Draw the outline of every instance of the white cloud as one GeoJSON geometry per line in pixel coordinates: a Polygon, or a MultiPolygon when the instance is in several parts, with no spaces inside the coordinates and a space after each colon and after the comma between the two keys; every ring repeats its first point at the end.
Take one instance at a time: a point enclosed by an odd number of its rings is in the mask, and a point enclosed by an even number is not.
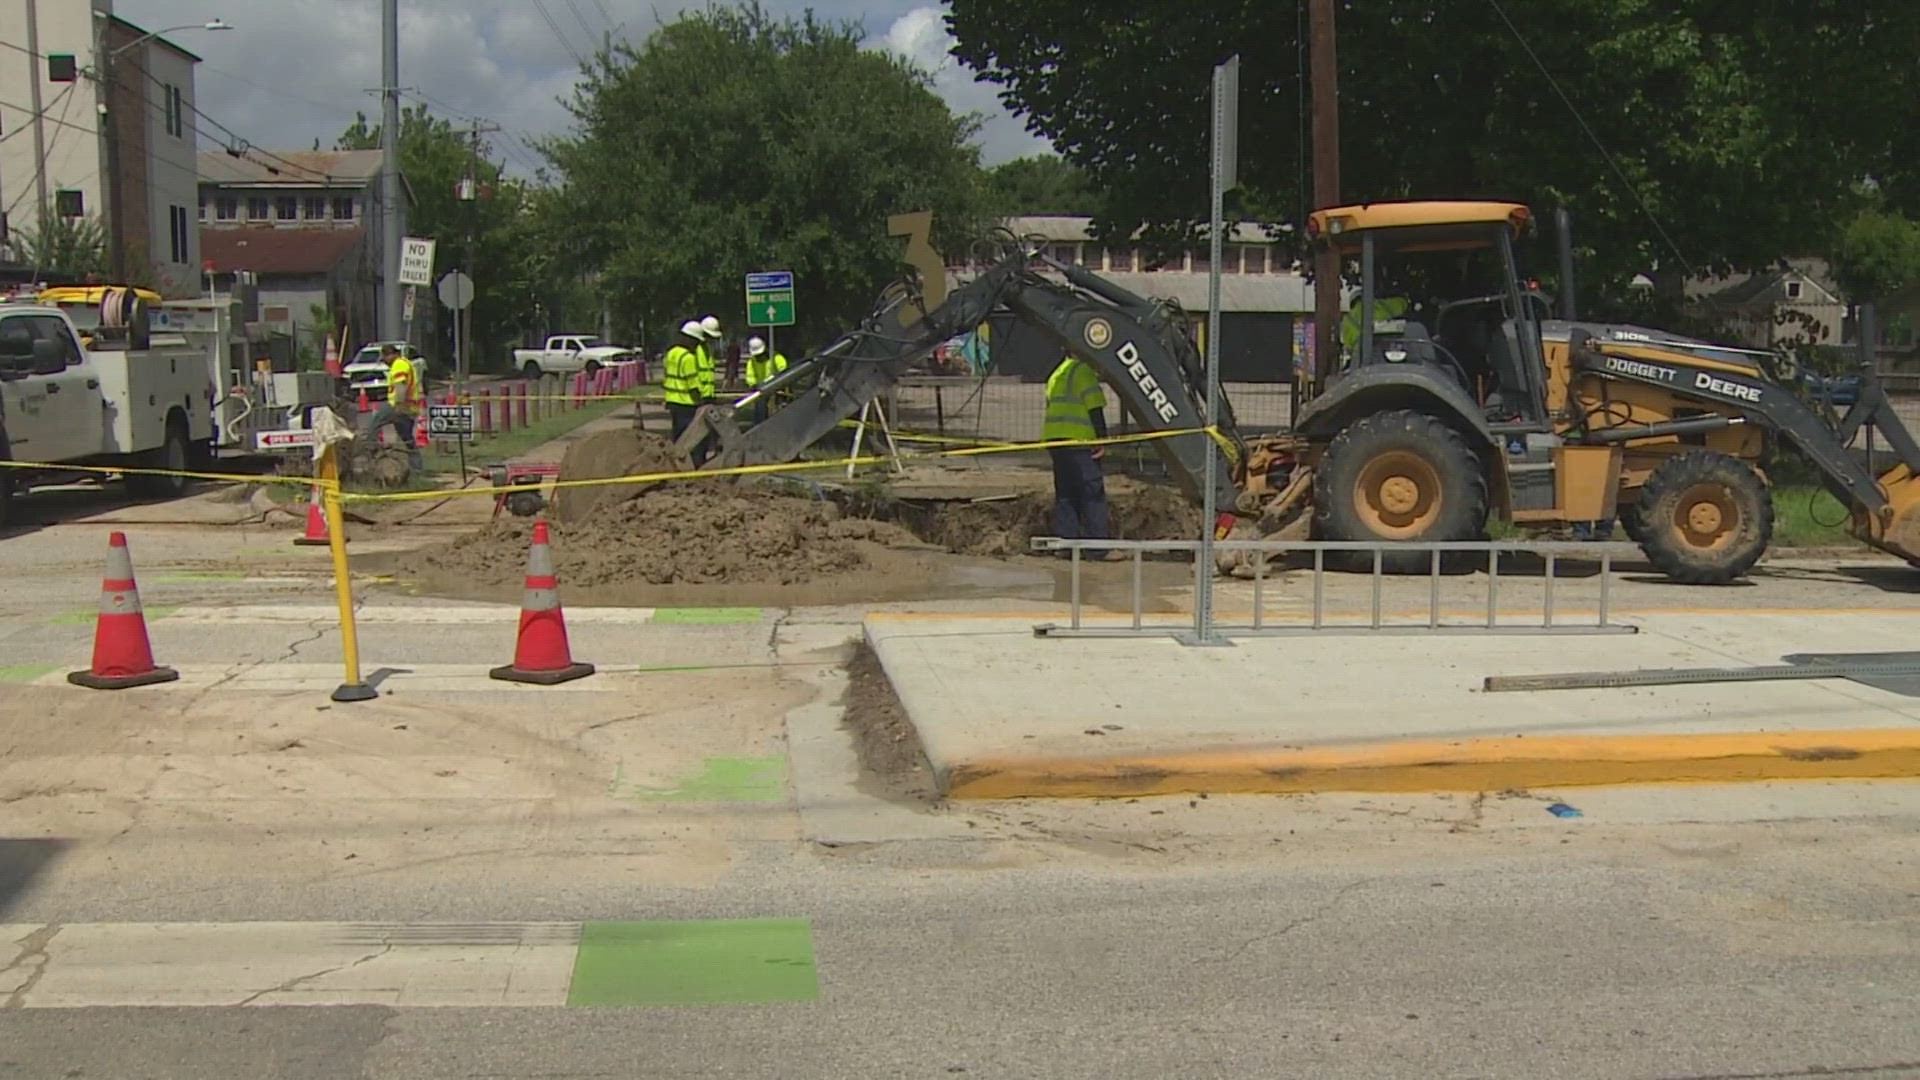
{"type": "MultiPolygon", "coordinates": [[[[203,57],[196,84],[200,110],[255,146],[277,149],[329,146],[359,110],[377,116],[380,78],[379,0],[115,0],[115,13],[148,29],[198,23],[220,16],[235,27],[226,32],[182,31],[169,37],[203,57]]],[[[401,0],[401,84],[427,96],[441,115],[482,118],[507,130],[492,137],[519,170],[535,161],[520,141],[563,132],[569,120],[560,100],[570,95],[578,76],[577,55],[590,55],[608,33],[637,39],[694,2],[687,0],[401,0]]],[[[810,8],[821,18],[861,21],[869,30],[885,26],[873,44],[914,60],[932,75],[936,89],[955,111],[980,113],[985,121],[980,140],[988,164],[1047,149],[1001,108],[989,85],[977,83],[951,57],[939,7],[905,0],[766,0],[776,14],[810,8]]],[[[206,130],[204,140],[217,143],[223,136],[206,130]]]]}
{"type": "Polygon", "coordinates": [[[1047,152],[1050,148],[1044,140],[1027,132],[1019,120],[1010,115],[998,101],[994,84],[976,81],[971,73],[949,54],[954,42],[943,21],[943,14],[939,6],[927,5],[914,8],[895,19],[879,41],[881,47],[913,63],[931,75],[935,89],[955,112],[978,114],[983,122],[979,138],[986,163],[993,164],[1024,155],[1047,152]]]}

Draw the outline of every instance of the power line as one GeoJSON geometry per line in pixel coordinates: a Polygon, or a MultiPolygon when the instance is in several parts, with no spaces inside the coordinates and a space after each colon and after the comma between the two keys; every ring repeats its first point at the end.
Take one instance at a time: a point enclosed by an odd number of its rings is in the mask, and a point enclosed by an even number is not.
{"type": "Polygon", "coordinates": [[[283,98],[304,103],[319,108],[331,110],[347,110],[349,107],[337,102],[324,102],[285,90],[240,74],[215,67],[202,62],[199,68],[283,98]]]}
{"type": "Polygon", "coordinates": [[[1622,183],[1632,195],[1656,231],[1671,250],[1689,277],[1695,276],[1693,269],[1678,246],[1667,232],[1638,188],[1629,178],[1601,141],[1517,26],[1508,15],[1499,0],[1488,1],[1518,41],[1580,126],[1622,183]]]}
{"type": "Polygon", "coordinates": [[[534,7],[555,37],[581,67],[587,66],[584,58],[562,31],[560,25],[546,5],[545,0],[533,0],[534,7]]]}
{"type": "Polygon", "coordinates": [[[589,25],[576,0],[564,0],[585,35],[590,44],[595,35],[593,28],[589,25]]]}

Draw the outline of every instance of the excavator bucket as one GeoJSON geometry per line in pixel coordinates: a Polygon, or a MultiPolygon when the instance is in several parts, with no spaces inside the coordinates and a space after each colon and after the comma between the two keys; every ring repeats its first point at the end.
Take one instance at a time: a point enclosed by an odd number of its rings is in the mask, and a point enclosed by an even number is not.
{"type": "Polygon", "coordinates": [[[1904,463],[1896,465],[1881,476],[1878,482],[1890,504],[1880,516],[1856,509],[1849,523],[1849,532],[1866,543],[1920,566],[1920,479],[1904,463]]]}

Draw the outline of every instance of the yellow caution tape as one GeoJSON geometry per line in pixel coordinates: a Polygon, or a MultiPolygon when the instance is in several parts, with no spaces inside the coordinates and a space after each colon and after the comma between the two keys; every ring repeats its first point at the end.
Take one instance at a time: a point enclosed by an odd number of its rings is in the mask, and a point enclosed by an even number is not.
{"type": "Polygon", "coordinates": [[[297,477],[272,474],[231,474],[185,470],[154,469],[134,467],[111,467],[10,460],[0,460],[0,468],[43,470],[51,472],[79,472],[100,474],[169,476],[212,481],[248,484],[278,483],[307,487],[319,486],[325,488],[329,482],[310,477],[297,477]]]}
{"type": "MultiPolygon", "coordinates": [[[[770,474],[820,469],[840,469],[850,465],[874,465],[896,460],[904,461],[977,456],[1068,447],[1095,447],[1147,442],[1196,434],[1208,434],[1220,439],[1220,434],[1210,427],[1157,432],[1146,432],[1088,440],[1056,440],[971,447],[896,455],[865,455],[857,457],[634,475],[570,481],[555,480],[538,486],[555,489],[632,485],[770,474]]],[[[405,502],[477,495],[496,497],[511,489],[504,487],[483,487],[449,490],[415,491],[380,494],[341,493],[342,502],[405,502]]]]}

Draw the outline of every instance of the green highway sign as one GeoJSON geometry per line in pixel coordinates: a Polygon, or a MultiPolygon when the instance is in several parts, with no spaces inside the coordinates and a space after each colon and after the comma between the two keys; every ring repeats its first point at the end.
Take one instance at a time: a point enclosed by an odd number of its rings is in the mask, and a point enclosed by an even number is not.
{"type": "Polygon", "coordinates": [[[751,326],[777,327],[794,325],[795,316],[793,274],[786,271],[749,273],[745,277],[745,291],[746,323],[751,326]]]}

